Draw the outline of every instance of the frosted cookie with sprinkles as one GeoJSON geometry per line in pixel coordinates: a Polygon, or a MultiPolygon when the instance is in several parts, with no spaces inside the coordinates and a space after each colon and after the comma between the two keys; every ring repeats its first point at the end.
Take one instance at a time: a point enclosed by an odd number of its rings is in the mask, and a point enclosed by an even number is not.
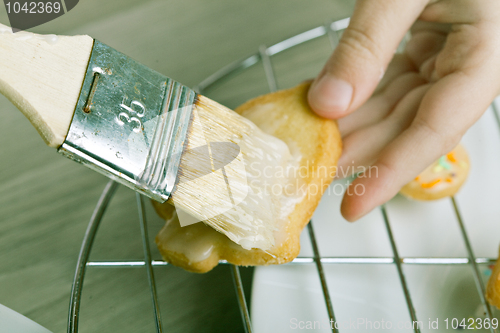
{"type": "Polygon", "coordinates": [[[459,190],[467,177],[470,165],[468,155],[464,147],[460,143],[457,147],[447,154],[442,156],[435,162],[427,168],[413,180],[407,184],[401,189],[400,193],[409,198],[419,200],[435,200],[452,196],[459,190]]]}

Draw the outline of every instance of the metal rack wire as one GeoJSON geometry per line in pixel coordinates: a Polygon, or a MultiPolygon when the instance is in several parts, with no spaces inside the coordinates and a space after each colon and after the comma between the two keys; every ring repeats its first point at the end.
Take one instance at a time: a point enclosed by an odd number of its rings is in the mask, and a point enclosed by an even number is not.
{"type": "MultiPolygon", "coordinates": [[[[459,228],[467,251],[467,257],[400,257],[385,206],[380,207],[393,255],[389,257],[322,257],[319,252],[312,221],[307,225],[313,251],[313,257],[299,257],[286,265],[308,265],[315,264],[323,293],[329,319],[335,323],[334,308],[328,287],[323,265],[336,264],[384,264],[395,265],[412,323],[418,321],[417,316],[403,270],[403,265],[469,265],[472,271],[476,287],[487,318],[491,321],[493,317],[491,309],[484,296],[485,290],[478,268],[478,264],[494,264],[497,260],[493,258],[475,258],[456,200],[452,196],[451,201],[459,228]]],[[[92,215],[82,243],[72,288],[68,321],[68,332],[73,333],[78,331],[80,303],[85,272],[87,267],[130,267],[142,266],[146,268],[150,290],[153,312],[157,332],[163,332],[154,276],[153,266],[166,266],[168,262],[152,260],[151,256],[143,198],[136,193],[144,256],[144,261],[89,261],[90,252],[100,223],[117,187],[117,183],[110,181],[104,189],[92,215]]],[[[320,26],[287,39],[268,47],[264,45],[260,47],[258,52],[225,67],[202,81],[195,89],[201,92],[217,82],[242,71],[262,61],[270,92],[277,90],[277,83],[272,64],[271,57],[283,51],[306,42],[326,35],[334,49],[338,43],[340,34],[348,25],[350,19],[344,19],[320,26]]],[[[248,307],[246,303],[242,280],[238,266],[230,265],[235,289],[245,332],[252,333],[252,327],[248,307]]],[[[500,128],[500,117],[493,103],[492,107],[495,118],[500,128]]],[[[413,327],[414,332],[420,332],[418,325],[413,327]]],[[[334,325],[331,332],[338,332],[334,325]]],[[[490,328],[490,332],[497,332],[497,329],[490,328]]],[[[228,264],[225,260],[220,264],[228,264]]]]}

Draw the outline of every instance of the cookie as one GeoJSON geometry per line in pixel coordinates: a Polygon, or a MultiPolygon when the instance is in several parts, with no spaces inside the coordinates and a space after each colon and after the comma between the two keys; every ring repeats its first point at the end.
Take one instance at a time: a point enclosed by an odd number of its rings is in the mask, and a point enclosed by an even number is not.
{"type": "Polygon", "coordinates": [[[202,222],[180,227],[178,214],[185,214],[167,203],[163,204],[153,202],[154,207],[160,216],[166,220],[166,224],[156,237],[156,243],[161,254],[166,261],[189,271],[201,273],[209,271],[218,264],[219,260],[224,260],[237,265],[259,265],[282,264],[292,261],[300,251],[300,233],[309,221],[323,194],[335,175],[337,162],[341,152],[341,137],[335,121],[321,118],[314,114],[307,103],[307,93],[311,83],[304,83],[294,88],[280,91],[255,98],[238,107],[235,111],[253,122],[265,132],[283,141],[287,146],[294,161],[288,171],[269,175],[273,177],[285,177],[293,180],[293,186],[281,188],[282,213],[286,212],[274,233],[275,243],[267,252],[257,248],[245,249],[227,238],[202,222]]]}
{"type": "Polygon", "coordinates": [[[468,155],[464,147],[460,143],[457,147],[447,154],[440,157],[438,160],[428,167],[413,180],[407,184],[401,189],[400,193],[409,198],[419,200],[435,200],[452,196],[457,192],[465,181],[468,174],[470,165],[468,155]]]}
{"type": "Polygon", "coordinates": [[[492,269],[492,272],[487,285],[486,291],[486,295],[485,295],[487,300],[489,304],[496,306],[500,310],[500,265],[498,261],[497,262],[492,269]]]}

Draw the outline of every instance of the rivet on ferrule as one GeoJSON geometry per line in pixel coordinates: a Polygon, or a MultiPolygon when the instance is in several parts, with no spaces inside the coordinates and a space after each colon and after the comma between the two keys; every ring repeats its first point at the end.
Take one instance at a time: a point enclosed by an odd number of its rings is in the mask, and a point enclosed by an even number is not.
{"type": "Polygon", "coordinates": [[[94,96],[97,86],[98,80],[99,82],[100,75],[98,72],[94,72],[92,84],[90,93],[87,100],[83,110],[85,113],[90,113],[91,109],[92,100],[94,96]]]}
{"type": "Polygon", "coordinates": [[[166,202],[174,188],[182,154],[188,135],[196,93],[187,87],[137,62],[125,55],[98,41],[94,41],[94,44],[80,94],[66,139],[58,151],[62,154],[78,162],[160,202],[166,202]]]}

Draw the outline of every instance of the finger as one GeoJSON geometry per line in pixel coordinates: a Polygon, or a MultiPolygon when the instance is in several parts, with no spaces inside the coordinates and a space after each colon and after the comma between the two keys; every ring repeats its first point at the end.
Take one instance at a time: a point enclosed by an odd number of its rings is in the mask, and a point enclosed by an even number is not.
{"type": "Polygon", "coordinates": [[[338,126],[343,138],[347,139],[350,134],[361,129],[378,123],[388,116],[405,95],[417,87],[427,82],[420,75],[414,72],[400,73],[400,75],[387,85],[386,89],[371,98],[356,111],[338,120],[338,126]]]}
{"type": "Polygon", "coordinates": [[[408,42],[405,48],[405,53],[412,61],[416,67],[416,68],[420,68],[428,59],[436,55],[443,47],[446,40],[447,35],[439,32],[428,30],[413,33],[411,38],[408,42]]]}
{"type": "Polygon", "coordinates": [[[320,115],[329,118],[339,118],[355,110],[368,99],[375,89],[402,38],[427,4],[428,0],[415,0],[411,1],[389,0],[383,1],[361,0],[356,3],[354,12],[348,27],[344,32],[338,46],[312,85],[308,97],[312,109],[320,115]]]}
{"type": "Polygon", "coordinates": [[[395,54],[393,58],[389,64],[385,73],[374,92],[376,94],[383,90],[392,82],[399,76],[405,73],[410,72],[418,72],[418,68],[414,64],[407,54],[395,54]]]}
{"type": "Polygon", "coordinates": [[[406,184],[440,156],[453,148],[465,132],[484,112],[500,90],[500,65],[497,60],[500,56],[500,36],[496,33],[499,29],[497,22],[486,22],[476,26],[462,25],[455,26],[449,34],[445,46],[436,59],[433,76],[436,81],[425,95],[410,127],[384,149],[374,165],[378,172],[376,176],[356,179],[352,185],[364,188],[366,192],[361,195],[347,192],[340,209],[347,220],[355,220],[391,198],[406,184]]]}
{"type": "Polygon", "coordinates": [[[478,22],[482,20],[497,20],[500,9],[500,2],[496,1],[461,0],[438,0],[426,7],[421,16],[420,19],[427,21],[437,22],[469,24],[478,22]]]}
{"type": "MultiPolygon", "coordinates": [[[[352,191],[347,191],[341,206],[341,212],[347,220],[353,221],[364,215],[379,205],[387,201],[397,194],[401,187],[415,177],[429,165],[442,155],[454,148],[467,128],[471,126],[487,108],[494,97],[493,88],[488,86],[492,82],[481,72],[475,76],[467,76],[462,73],[454,73],[433,84],[423,99],[415,119],[409,127],[383,150],[372,169],[378,172],[370,177],[356,179],[350,186],[358,189],[357,193],[352,191]],[[366,190],[361,194],[359,188],[366,190]]],[[[496,76],[500,74],[498,68],[493,71],[496,76]]]]}
{"type": "Polygon", "coordinates": [[[492,81],[493,85],[498,85],[498,78],[491,75],[496,72],[498,66],[498,57],[500,54],[500,36],[498,32],[500,28],[500,24],[491,22],[486,22],[479,25],[454,25],[452,30],[448,35],[447,40],[442,50],[437,54],[432,75],[430,80],[438,80],[454,73],[461,73],[473,77],[477,77],[483,75],[482,79],[492,81]]]}
{"type": "Polygon", "coordinates": [[[364,128],[346,137],[343,141],[343,152],[341,157],[338,162],[339,178],[343,176],[349,176],[353,173],[352,169],[356,169],[359,172],[366,169],[375,162],[385,147],[403,132],[411,123],[414,118],[423,97],[430,87],[430,84],[418,86],[406,95],[395,108],[393,112],[385,119],[370,126],[364,128]]]}
{"type": "MultiPolygon", "coordinates": [[[[436,21],[429,22],[421,20],[421,16],[411,28],[410,31],[412,35],[413,35],[421,31],[432,31],[440,33],[444,35],[448,34],[449,33],[451,29],[451,25],[448,23],[444,23],[434,22],[436,21]]],[[[424,13],[425,11],[427,9],[424,9],[424,13]]],[[[428,8],[429,6],[425,7],[428,8]]]]}
{"type": "Polygon", "coordinates": [[[420,74],[428,81],[434,81],[434,79],[433,75],[435,71],[435,67],[436,61],[438,54],[436,54],[425,61],[420,67],[420,74]]]}

